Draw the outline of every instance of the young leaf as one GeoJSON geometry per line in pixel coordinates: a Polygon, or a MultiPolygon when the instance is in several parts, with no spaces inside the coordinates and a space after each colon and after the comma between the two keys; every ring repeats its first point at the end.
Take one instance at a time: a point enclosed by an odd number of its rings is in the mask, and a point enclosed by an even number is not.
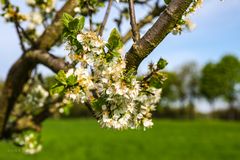
{"type": "Polygon", "coordinates": [[[165,60],[161,58],[160,58],[157,64],[157,68],[160,70],[165,68],[167,66],[168,62],[165,60]]]}
{"type": "Polygon", "coordinates": [[[121,37],[121,36],[117,30],[118,29],[114,28],[111,33],[109,38],[108,41],[107,47],[111,50],[118,50],[122,48],[123,47],[123,43],[121,37]]]}
{"type": "Polygon", "coordinates": [[[64,85],[67,85],[66,79],[67,80],[65,72],[62,70],[61,69],[55,77],[55,79],[59,82],[64,85]]]}
{"type": "Polygon", "coordinates": [[[68,29],[71,31],[76,31],[78,27],[79,21],[76,17],[75,19],[68,23],[68,29]]]}
{"type": "Polygon", "coordinates": [[[75,18],[70,22],[68,24],[68,28],[70,31],[77,32],[81,31],[83,29],[85,21],[84,17],[78,17],[80,18],[75,18]]]}
{"type": "Polygon", "coordinates": [[[155,72],[157,73],[154,73],[150,79],[149,84],[151,86],[157,88],[161,88],[163,84],[163,82],[164,82],[166,78],[165,74],[164,74],[160,72],[155,72]]]}
{"type": "Polygon", "coordinates": [[[50,90],[50,94],[52,95],[57,94],[62,94],[63,93],[65,88],[64,87],[64,86],[58,83],[54,85],[53,85],[50,90]]]}
{"type": "Polygon", "coordinates": [[[77,84],[77,77],[73,75],[70,75],[67,79],[67,85],[69,86],[73,86],[77,84]]]}
{"type": "Polygon", "coordinates": [[[78,17],[79,21],[79,23],[78,30],[81,31],[84,27],[85,21],[85,17],[81,16],[82,17],[78,17]]]}
{"type": "Polygon", "coordinates": [[[70,23],[73,19],[74,18],[70,15],[66,13],[63,13],[62,20],[63,24],[68,28],[69,21],[70,23]]]}

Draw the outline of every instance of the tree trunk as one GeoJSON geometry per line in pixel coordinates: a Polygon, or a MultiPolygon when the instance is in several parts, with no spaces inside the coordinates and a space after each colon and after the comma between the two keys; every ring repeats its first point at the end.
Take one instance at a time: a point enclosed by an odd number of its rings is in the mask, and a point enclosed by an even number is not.
{"type": "Polygon", "coordinates": [[[35,67],[36,65],[34,62],[30,61],[26,58],[25,57],[21,57],[20,59],[16,61],[9,71],[2,93],[0,109],[0,137],[4,137],[4,130],[6,126],[7,121],[15,103],[22,90],[25,83],[26,83],[30,76],[32,71],[35,67]]]}

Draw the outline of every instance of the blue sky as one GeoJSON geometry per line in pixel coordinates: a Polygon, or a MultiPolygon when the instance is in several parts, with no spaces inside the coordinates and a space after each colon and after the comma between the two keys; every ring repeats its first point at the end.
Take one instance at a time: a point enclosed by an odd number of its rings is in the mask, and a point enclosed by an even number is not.
{"type": "MultiPolygon", "coordinates": [[[[170,34],[168,36],[141,65],[139,71],[141,73],[145,72],[147,63],[157,61],[161,57],[168,60],[169,64],[167,68],[169,70],[177,69],[180,65],[190,61],[196,61],[200,66],[209,61],[216,61],[223,55],[227,53],[233,53],[240,57],[240,8],[240,0],[227,0],[223,1],[217,0],[205,0],[203,6],[196,13],[191,16],[191,19],[197,24],[197,28],[191,32],[185,31],[179,36],[174,36],[170,34]]],[[[18,42],[13,25],[4,23],[2,18],[0,18],[0,56],[1,54],[0,63],[0,79],[5,79],[7,72],[16,59],[21,55],[21,51],[18,42]]],[[[62,56],[65,52],[61,49],[55,49],[51,52],[59,52],[62,56]]],[[[49,74],[50,72],[45,69],[43,71],[49,74]]],[[[138,8],[136,12],[138,13],[142,8],[138,8]]],[[[15,2],[22,3],[24,2],[15,0],[15,2]]],[[[139,12],[143,15],[143,11],[139,12]]]]}
{"type": "MultiPolygon", "coordinates": [[[[221,56],[227,53],[233,53],[240,56],[240,16],[240,0],[226,0],[223,2],[219,0],[205,0],[203,7],[198,10],[195,14],[191,16],[191,19],[197,24],[197,28],[191,32],[184,32],[181,36],[177,36],[169,35],[155,50],[147,60],[142,64],[146,64],[147,62],[156,60],[160,57],[166,58],[169,62],[168,70],[176,69],[180,65],[188,61],[195,61],[201,65],[209,61],[214,61],[218,60],[221,56]]],[[[141,67],[144,68],[144,65],[141,67]]]]}

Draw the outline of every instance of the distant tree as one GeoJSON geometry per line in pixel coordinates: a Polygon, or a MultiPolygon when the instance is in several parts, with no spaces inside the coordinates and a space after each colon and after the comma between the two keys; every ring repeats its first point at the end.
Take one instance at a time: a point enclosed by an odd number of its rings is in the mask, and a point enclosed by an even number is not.
{"type": "Polygon", "coordinates": [[[194,104],[194,99],[197,98],[198,94],[199,75],[199,72],[197,68],[197,64],[193,62],[192,62],[185,64],[181,67],[180,68],[177,74],[179,79],[179,83],[180,99],[184,105],[185,102],[187,105],[192,104],[194,104]]]}
{"type": "Polygon", "coordinates": [[[181,66],[177,72],[166,72],[168,78],[167,79],[164,84],[162,94],[162,98],[160,104],[161,107],[171,107],[176,106],[181,107],[182,113],[182,114],[186,115],[186,113],[189,118],[192,118],[194,115],[194,108],[195,110],[194,104],[194,100],[198,97],[199,73],[197,66],[193,61],[182,66],[181,66]],[[179,106],[177,105],[180,104],[179,106]]]}
{"type": "Polygon", "coordinates": [[[219,77],[219,81],[221,81],[221,85],[219,82],[219,86],[221,93],[221,94],[228,103],[230,108],[232,108],[234,107],[234,103],[237,99],[237,95],[236,88],[240,83],[240,63],[239,58],[233,55],[225,55],[216,66],[217,67],[217,71],[219,74],[218,79],[219,77]]]}
{"type": "Polygon", "coordinates": [[[200,91],[203,96],[212,104],[216,98],[222,97],[223,98],[228,102],[230,108],[234,108],[234,102],[236,101],[237,97],[236,87],[240,82],[240,63],[237,57],[232,55],[225,55],[219,62],[215,64],[211,63],[206,64],[203,68],[201,72],[200,87],[200,91]]]}
{"type": "Polygon", "coordinates": [[[200,85],[200,94],[207,99],[210,104],[211,104],[212,108],[212,110],[214,110],[213,105],[215,99],[219,96],[220,96],[220,91],[218,91],[222,88],[219,88],[219,85],[221,85],[221,81],[220,83],[219,78],[217,72],[216,65],[212,63],[207,63],[203,68],[201,72],[200,85]]]}
{"type": "Polygon", "coordinates": [[[179,83],[180,85],[179,79],[176,73],[174,72],[166,72],[167,76],[167,79],[164,84],[162,92],[161,106],[167,106],[172,104],[170,103],[173,103],[178,100],[179,100],[179,83]]]}

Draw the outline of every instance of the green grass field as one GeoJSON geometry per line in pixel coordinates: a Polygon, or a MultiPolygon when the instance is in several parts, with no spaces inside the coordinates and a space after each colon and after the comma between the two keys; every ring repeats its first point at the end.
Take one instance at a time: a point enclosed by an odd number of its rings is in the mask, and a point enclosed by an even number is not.
{"type": "Polygon", "coordinates": [[[235,160],[240,159],[240,123],[234,122],[210,121],[182,121],[160,120],[155,120],[155,124],[153,128],[146,131],[139,130],[119,131],[108,130],[100,128],[95,120],[77,119],[79,120],[50,120],[45,122],[42,135],[44,148],[42,152],[36,155],[25,155],[17,148],[10,143],[4,142],[0,142],[0,160],[209,160],[235,160]]]}

